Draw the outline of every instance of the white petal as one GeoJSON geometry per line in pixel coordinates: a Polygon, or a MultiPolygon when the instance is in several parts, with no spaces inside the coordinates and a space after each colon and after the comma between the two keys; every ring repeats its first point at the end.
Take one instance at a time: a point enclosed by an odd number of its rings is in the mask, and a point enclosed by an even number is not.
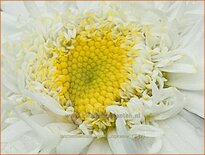
{"type": "Polygon", "coordinates": [[[167,84],[170,86],[173,86],[181,89],[188,90],[204,90],[204,69],[203,64],[201,64],[197,66],[196,69],[197,70],[196,73],[190,74],[183,74],[177,73],[179,74],[170,73],[166,76],[168,76],[168,80],[167,84]]]}
{"type": "Polygon", "coordinates": [[[36,136],[33,132],[30,132],[26,133],[20,137],[16,140],[8,143],[3,145],[2,149],[2,153],[7,154],[38,154],[40,150],[41,144],[39,140],[37,134],[36,136]]]}
{"type": "MultiPolygon", "coordinates": [[[[204,137],[203,132],[199,132],[197,128],[195,128],[192,124],[187,121],[182,117],[178,115],[178,116],[175,117],[167,120],[165,121],[159,122],[161,129],[162,127],[165,133],[165,136],[163,136],[163,146],[161,151],[159,152],[164,153],[172,153],[176,154],[180,153],[187,154],[203,153],[204,144],[203,137],[204,137]]],[[[204,125],[202,120],[201,123],[202,129],[204,125]]]]}
{"type": "Polygon", "coordinates": [[[119,136],[126,136],[128,137],[121,138],[121,142],[126,150],[127,153],[130,154],[135,153],[139,153],[139,151],[137,147],[136,147],[134,143],[133,138],[129,137],[128,138],[129,134],[125,126],[125,121],[121,118],[117,118],[116,123],[116,129],[119,136]]]}
{"type": "Polygon", "coordinates": [[[137,136],[141,135],[147,137],[158,137],[162,136],[163,132],[161,129],[150,125],[136,125],[134,126],[130,129],[129,134],[137,136]]]}
{"type": "Polygon", "coordinates": [[[57,1],[59,2],[45,2],[46,8],[47,6],[47,11],[51,12],[52,13],[64,13],[71,7],[76,7],[76,2],[68,1],[61,2],[57,1]]]}
{"type": "Polygon", "coordinates": [[[57,146],[56,151],[57,153],[62,154],[60,153],[65,154],[77,154],[82,153],[84,149],[86,149],[93,140],[93,138],[89,137],[71,137],[67,138],[63,138],[59,145],[57,146]]]}
{"type": "Polygon", "coordinates": [[[115,130],[109,130],[108,133],[108,142],[111,149],[114,154],[126,154],[127,152],[126,148],[124,147],[121,141],[122,138],[120,138],[115,130]]]}
{"type": "Polygon", "coordinates": [[[99,12],[99,4],[100,6],[99,2],[95,1],[94,3],[94,1],[90,2],[84,1],[85,2],[81,1],[76,1],[76,4],[79,10],[81,11],[90,10],[97,11],[98,10],[99,12]]]}
{"type": "Polygon", "coordinates": [[[23,1],[13,2],[6,1],[8,2],[3,2],[2,4],[2,8],[3,12],[5,12],[16,17],[21,16],[29,15],[28,14],[28,13],[24,5],[23,1]]]}
{"type": "Polygon", "coordinates": [[[150,153],[154,154],[152,153],[158,153],[160,150],[162,146],[162,142],[161,138],[157,138],[143,137],[138,137],[140,138],[136,138],[135,143],[137,147],[140,151],[140,153],[145,154],[150,153]]]}
{"type": "Polygon", "coordinates": [[[30,15],[30,16],[35,17],[40,17],[41,15],[41,11],[38,7],[35,2],[24,2],[25,8],[26,8],[30,15]]]}
{"type": "Polygon", "coordinates": [[[185,106],[185,110],[186,109],[191,112],[196,114],[201,117],[204,117],[204,91],[182,91],[182,92],[187,98],[187,105],[185,106]]]}
{"type": "MultiPolygon", "coordinates": [[[[152,99],[154,104],[149,108],[147,113],[153,115],[155,120],[163,120],[168,118],[174,116],[182,110],[185,105],[186,102],[185,98],[182,93],[177,90],[177,89],[170,87],[171,88],[162,89],[157,91],[153,93],[153,95],[152,99]],[[165,99],[169,99],[169,105],[165,105],[161,104],[158,105],[157,103],[164,100],[165,99]]],[[[154,89],[156,89],[155,87],[154,89]]]]}
{"type": "Polygon", "coordinates": [[[128,112],[126,108],[122,106],[112,105],[107,107],[106,106],[106,111],[110,112],[117,115],[118,114],[127,114],[128,112]]]}
{"type": "Polygon", "coordinates": [[[64,110],[57,101],[50,97],[50,96],[40,93],[26,91],[25,94],[29,97],[36,101],[38,103],[43,105],[50,110],[55,113],[59,115],[66,116],[68,116],[72,114],[72,111],[69,112],[64,110]]]}
{"type": "Polygon", "coordinates": [[[204,131],[204,127],[203,125],[204,123],[204,119],[199,117],[200,116],[194,115],[196,114],[191,113],[188,111],[184,109],[183,111],[178,114],[183,117],[187,121],[195,127],[196,129],[200,134],[201,135],[203,135],[204,131]]]}
{"type": "Polygon", "coordinates": [[[4,39],[8,37],[8,35],[18,32],[18,30],[15,25],[16,24],[13,24],[17,22],[17,18],[16,17],[9,14],[5,12],[3,12],[1,13],[2,17],[2,22],[3,20],[2,25],[2,37],[3,35],[2,39],[4,39]]]}
{"type": "Polygon", "coordinates": [[[9,67],[8,65],[7,68],[8,66],[7,70],[6,71],[5,66],[2,70],[3,74],[2,73],[2,78],[3,84],[6,88],[13,92],[14,92],[18,93],[19,91],[17,84],[15,80],[15,76],[14,75],[16,74],[12,73],[12,72],[10,68],[9,67]]]}
{"type": "MultiPolygon", "coordinates": [[[[21,120],[9,126],[5,129],[2,132],[2,141],[5,142],[10,142],[16,139],[21,136],[28,131],[32,130],[32,128],[27,125],[24,121],[21,120]],[[17,131],[19,132],[16,132],[17,131]]],[[[53,119],[46,114],[39,114],[37,115],[31,116],[30,119],[37,122],[39,125],[43,126],[51,122],[52,120],[53,119]]]]}
{"type": "Polygon", "coordinates": [[[48,128],[54,133],[59,134],[57,135],[62,135],[70,131],[74,130],[77,126],[73,124],[67,122],[65,123],[61,122],[57,122],[55,123],[51,123],[46,126],[48,128]]]}
{"type": "Polygon", "coordinates": [[[11,142],[16,139],[20,137],[28,131],[32,130],[31,129],[26,123],[22,121],[18,121],[18,122],[13,124],[9,126],[5,129],[2,132],[2,142],[11,142]]]}
{"type": "Polygon", "coordinates": [[[112,154],[112,152],[108,143],[107,140],[103,139],[95,139],[89,147],[89,148],[86,154],[112,154]]]}
{"type": "Polygon", "coordinates": [[[176,73],[196,73],[196,70],[194,66],[190,64],[175,63],[171,64],[171,65],[160,68],[160,70],[165,71],[163,72],[176,73]]]}
{"type": "Polygon", "coordinates": [[[192,57],[195,63],[196,64],[201,63],[203,62],[204,48],[204,25],[204,19],[202,16],[200,20],[198,20],[198,21],[189,33],[182,38],[182,44],[183,42],[182,48],[185,48],[186,54],[187,54],[191,57],[192,57]]]}

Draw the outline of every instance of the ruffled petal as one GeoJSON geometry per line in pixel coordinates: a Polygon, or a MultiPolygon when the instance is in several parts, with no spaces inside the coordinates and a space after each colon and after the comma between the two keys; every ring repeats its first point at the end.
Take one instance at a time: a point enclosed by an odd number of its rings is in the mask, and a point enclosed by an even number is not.
{"type": "Polygon", "coordinates": [[[152,100],[154,104],[145,104],[150,108],[146,108],[145,113],[152,116],[154,120],[164,120],[170,117],[172,117],[179,113],[184,107],[186,103],[185,100],[186,102],[184,95],[179,91],[175,88],[172,87],[158,90],[157,86],[153,83],[152,84],[152,91],[153,95],[152,100]],[[160,104],[161,100],[162,101],[166,99],[168,99],[168,105],[160,104]]]}

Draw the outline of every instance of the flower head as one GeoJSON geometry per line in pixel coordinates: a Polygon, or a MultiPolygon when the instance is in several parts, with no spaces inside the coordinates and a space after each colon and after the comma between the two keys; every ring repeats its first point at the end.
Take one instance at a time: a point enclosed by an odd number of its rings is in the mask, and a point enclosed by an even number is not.
{"type": "MultiPolygon", "coordinates": [[[[4,122],[6,128],[3,132],[5,147],[8,152],[12,152],[8,147],[8,143],[23,134],[29,132],[28,137],[32,137],[31,142],[35,141],[36,148],[31,151],[42,153],[80,153],[93,142],[92,146],[98,143],[113,153],[154,153],[160,151],[164,132],[160,122],[166,121],[181,112],[185,106],[185,97],[176,87],[188,89],[181,80],[186,79],[183,74],[194,75],[199,72],[200,65],[194,63],[194,59],[184,52],[181,45],[187,33],[193,26],[181,25],[187,28],[182,30],[176,20],[171,18],[173,14],[160,10],[160,5],[156,4],[156,9],[140,8],[138,2],[132,3],[124,3],[130,10],[114,3],[93,2],[97,9],[80,9],[80,4],[65,2],[66,6],[63,11],[57,11],[57,7],[52,7],[46,4],[54,12],[48,12],[37,15],[36,9],[42,12],[45,8],[39,8],[31,2],[24,4],[31,14],[26,20],[18,20],[20,30],[23,26],[25,30],[4,43],[5,50],[15,51],[15,66],[5,61],[5,67],[11,66],[7,72],[13,70],[12,75],[16,75],[17,79],[4,79],[7,93],[4,98],[11,106],[5,112],[5,121],[12,118],[21,119],[11,125],[4,122]],[[13,127],[19,126],[18,123],[26,127],[8,141],[7,136],[13,127]],[[144,143],[147,139],[152,145],[147,148],[138,148],[138,141],[144,143]],[[81,144],[78,149],[72,146],[72,142],[81,144]],[[39,137],[36,141],[31,133],[35,133],[39,137]],[[116,145],[120,145],[120,149],[116,149],[116,145]],[[6,80],[11,80],[10,85],[6,80]],[[121,138],[114,136],[122,136],[121,138]]],[[[12,55],[4,54],[9,59],[12,55]]],[[[176,4],[170,4],[171,8],[176,4]]],[[[197,86],[195,90],[201,90],[197,86]]]]}

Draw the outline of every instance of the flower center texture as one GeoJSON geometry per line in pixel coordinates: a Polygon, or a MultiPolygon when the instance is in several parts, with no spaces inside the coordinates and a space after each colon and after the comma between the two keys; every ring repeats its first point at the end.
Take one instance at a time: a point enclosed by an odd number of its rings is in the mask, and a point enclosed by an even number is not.
{"type": "Polygon", "coordinates": [[[74,114],[83,121],[91,125],[91,127],[97,130],[100,129],[105,129],[109,126],[113,125],[114,121],[114,117],[106,117],[109,115],[105,108],[110,105],[123,105],[125,101],[121,97],[122,88],[123,84],[129,82],[129,75],[132,74],[132,64],[138,52],[132,48],[138,42],[137,38],[139,34],[135,24],[131,23],[126,24],[113,22],[109,15],[106,17],[99,17],[95,14],[92,14],[80,19],[76,26],[76,34],[71,38],[66,37],[64,34],[58,36],[59,45],[51,48],[45,57],[46,57],[47,61],[39,61],[40,67],[35,70],[36,78],[39,79],[46,89],[48,94],[56,99],[62,106],[66,110],[68,106],[72,106],[74,109],[74,114]],[[41,69],[43,65],[45,69],[41,69]]]}

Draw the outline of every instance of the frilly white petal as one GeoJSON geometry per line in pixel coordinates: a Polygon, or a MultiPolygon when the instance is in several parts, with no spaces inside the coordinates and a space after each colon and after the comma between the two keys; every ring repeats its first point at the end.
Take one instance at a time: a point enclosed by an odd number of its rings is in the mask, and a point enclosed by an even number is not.
{"type": "Polygon", "coordinates": [[[146,114],[154,116],[154,120],[163,120],[176,115],[177,114],[182,110],[185,105],[185,98],[181,92],[180,92],[176,89],[171,87],[169,88],[157,90],[156,85],[152,83],[152,85],[153,95],[152,100],[154,104],[149,105],[147,106],[151,106],[146,110],[146,114]],[[163,99],[167,99],[170,98],[169,103],[169,105],[157,104],[159,102],[165,100],[163,99]]]}
{"type": "Polygon", "coordinates": [[[112,154],[112,152],[108,143],[107,140],[103,139],[95,139],[89,147],[89,148],[86,154],[112,154]]]}
{"type": "Polygon", "coordinates": [[[70,137],[66,138],[63,138],[59,145],[57,146],[56,151],[57,153],[62,154],[79,154],[84,152],[84,148],[85,150],[93,140],[93,138],[91,137],[70,137]]]}
{"type": "MultiPolygon", "coordinates": [[[[172,118],[165,121],[159,122],[161,129],[162,127],[165,133],[165,136],[163,136],[163,146],[160,152],[161,153],[170,153],[174,154],[183,153],[183,154],[190,153],[188,154],[203,153],[204,151],[204,147],[203,136],[204,138],[203,132],[199,132],[197,128],[196,128],[190,123],[181,116],[177,115],[177,116],[172,118]]],[[[201,121],[201,125],[203,129],[203,121],[201,121]]]]}

